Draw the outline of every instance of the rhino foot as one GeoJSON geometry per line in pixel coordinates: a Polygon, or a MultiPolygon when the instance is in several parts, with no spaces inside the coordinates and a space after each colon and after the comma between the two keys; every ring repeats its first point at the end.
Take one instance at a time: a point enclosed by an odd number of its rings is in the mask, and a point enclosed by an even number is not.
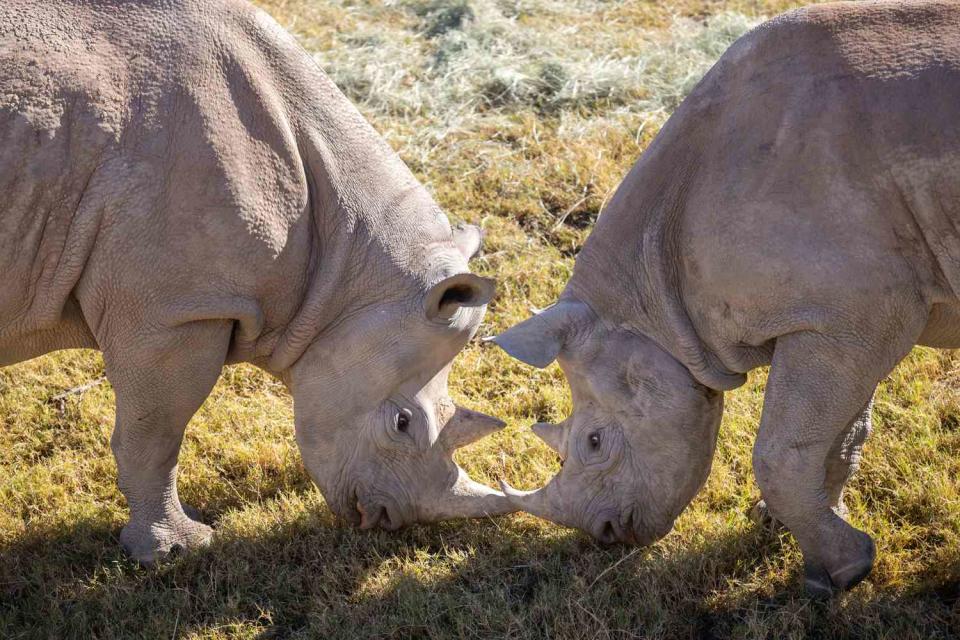
{"type": "Polygon", "coordinates": [[[804,569],[804,585],[808,595],[815,599],[828,599],[843,591],[851,589],[867,577],[872,569],[875,558],[876,552],[874,543],[870,536],[862,532],[855,531],[857,538],[857,544],[860,548],[854,556],[853,560],[831,571],[821,564],[814,562],[805,562],[804,569]]]}
{"type": "Polygon", "coordinates": [[[785,526],[771,514],[764,500],[760,499],[753,505],[748,514],[749,519],[758,526],[766,530],[773,532],[777,532],[785,529],[785,526]]]}
{"type": "Polygon", "coordinates": [[[133,522],[124,527],[120,535],[120,541],[126,553],[140,564],[146,566],[151,566],[165,558],[184,551],[205,546],[211,541],[213,529],[199,521],[199,511],[184,505],[185,516],[168,521],[139,525],[133,522]]]}

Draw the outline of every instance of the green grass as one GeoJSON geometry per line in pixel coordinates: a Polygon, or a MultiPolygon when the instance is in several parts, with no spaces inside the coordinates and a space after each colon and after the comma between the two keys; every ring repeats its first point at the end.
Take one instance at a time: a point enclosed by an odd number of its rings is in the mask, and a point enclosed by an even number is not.
{"type": "MultiPolygon", "coordinates": [[[[103,374],[100,356],[86,351],[55,354],[0,372],[0,638],[447,638],[599,638],[828,637],[943,638],[960,635],[960,497],[960,356],[919,348],[884,382],[877,397],[874,437],[847,498],[853,521],[878,539],[878,564],[865,584],[831,603],[811,603],[798,584],[800,553],[789,536],[756,529],[744,515],[758,495],[751,471],[751,450],[761,407],[766,372],[753,372],[746,387],[729,394],[715,465],[708,484],[666,539],[648,549],[602,548],[580,534],[522,515],[407,529],[393,535],[340,529],[302,468],[293,438],[291,402],[281,385],[248,366],[230,368],[188,430],[181,461],[181,495],[218,528],[219,536],[211,547],[173,560],[156,569],[142,569],[123,557],[117,539],[126,514],[108,444],[113,416],[113,393],[106,383],[57,404],[51,397],[103,374]]],[[[425,182],[452,217],[482,224],[488,235],[487,252],[475,267],[502,282],[480,335],[501,330],[555,299],[601,206],[683,95],[732,39],[757,20],[790,6],[778,1],[607,2],[602,0],[332,1],[274,0],[261,3],[309,49],[425,182]]],[[[519,487],[537,486],[557,471],[557,460],[525,427],[536,419],[560,419],[571,409],[568,391],[557,366],[537,372],[475,342],[458,359],[452,379],[456,399],[509,420],[505,432],[460,452],[460,460],[475,477],[490,482],[501,476],[519,487]]]]}

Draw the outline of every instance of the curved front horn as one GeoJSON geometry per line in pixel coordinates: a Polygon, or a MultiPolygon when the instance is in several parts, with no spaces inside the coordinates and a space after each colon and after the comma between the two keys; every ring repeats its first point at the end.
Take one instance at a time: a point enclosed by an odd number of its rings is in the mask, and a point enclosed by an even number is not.
{"type": "Polygon", "coordinates": [[[424,522],[445,520],[455,518],[470,518],[499,515],[516,512],[518,509],[509,498],[502,493],[471,479],[463,469],[457,466],[458,474],[453,486],[424,504],[420,510],[419,519],[424,522]]]}
{"type": "Polygon", "coordinates": [[[546,485],[540,489],[529,491],[517,490],[501,479],[500,484],[502,490],[508,499],[516,509],[564,526],[578,527],[578,524],[563,511],[563,502],[560,495],[557,479],[557,476],[546,485]]]}

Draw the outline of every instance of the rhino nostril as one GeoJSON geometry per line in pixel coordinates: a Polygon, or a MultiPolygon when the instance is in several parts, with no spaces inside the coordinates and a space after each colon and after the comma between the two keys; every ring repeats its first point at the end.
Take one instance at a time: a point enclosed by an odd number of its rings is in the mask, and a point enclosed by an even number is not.
{"type": "Polygon", "coordinates": [[[378,526],[383,529],[391,531],[397,530],[404,525],[404,518],[396,505],[385,499],[375,499],[368,502],[357,502],[357,509],[361,516],[360,529],[371,529],[378,526]]]}
{"type": "Polygon", "coordinates": [[[624,541],[631,544],[636,544],[638,539],[636,533],[635,518],[635,514],[632,510],[627,517],[626,521],[623,524],[622,529],[624,533],[624,541]]]}
{"type": "Polygon", "coordinates": [[[618,541],[618,537],[617,532],[612,521],[607,519],[603,524],[597,537],[600,542],[604,544],[612,544],[618,541]]]}
{"type": "Polygon", "coordinates": [[[381,520],[386,512],[385,508],[378,504],[363,504],[358,502],[357,508],[361,516],[360,528],[365,530],[375,528],[378,524],[382,524],[381,520]]]}
{"type": "Polygon", "coordinates": [[[383,529],[389,530],[393,529],[391,518],[388,509],[384,506],[379,506],[379,512],[378,521],[380,525],[383,529]]]}

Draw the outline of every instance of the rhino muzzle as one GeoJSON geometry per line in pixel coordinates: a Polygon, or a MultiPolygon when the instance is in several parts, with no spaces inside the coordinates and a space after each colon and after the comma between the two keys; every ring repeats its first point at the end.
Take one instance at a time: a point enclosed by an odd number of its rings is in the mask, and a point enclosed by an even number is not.
{"type": "Polygon", "coordinates": [[[340,514],[347,520],[362,529],[380,528],[392,531],[416,522],[433,522],[451,519],[493,516],[515,512],[517,508],[506,495],[470,478],[466,471],[453,461],[454,452],[500,430],[505,426],[504,422],[476,411],[457,406],[435,440],[420,455],[419,460],[408,461],[413,471],[394,469],[380,476],[374,482],[364,482],[362,475],[355,477],[356,484],[349,490],[354,499],[341,505],[346,513],[340,514]]]}

